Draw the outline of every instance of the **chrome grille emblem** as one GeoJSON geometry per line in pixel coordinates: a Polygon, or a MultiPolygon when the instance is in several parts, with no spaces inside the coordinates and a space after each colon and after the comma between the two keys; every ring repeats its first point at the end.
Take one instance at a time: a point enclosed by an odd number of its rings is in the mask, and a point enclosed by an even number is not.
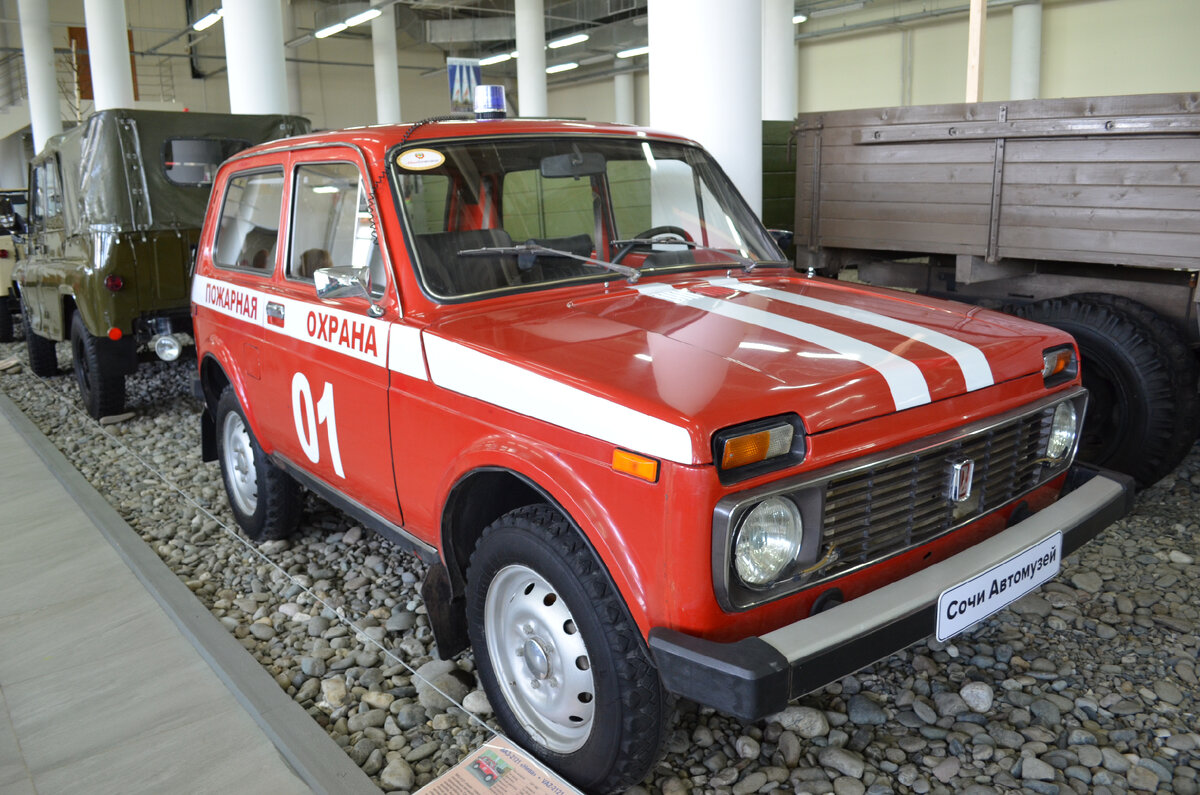
{"type": "Polygon", "coordinates": [[[971,497],[974,472],[974,461],[968,457],[957,461],[951,462],[948,489],[948,499],[955,503],[961,503],[966,501],[971,497]]]}

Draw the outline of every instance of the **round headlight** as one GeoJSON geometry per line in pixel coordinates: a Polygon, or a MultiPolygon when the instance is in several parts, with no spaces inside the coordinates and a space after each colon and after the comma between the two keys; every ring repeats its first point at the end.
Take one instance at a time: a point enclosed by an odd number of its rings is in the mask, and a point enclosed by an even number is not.
{"type": "Polygon", "coordinates": [[[1053,415],[1047,447],[1046,454],[1048,458],[1057,461],[1068,455],[1073,448],[1076,440],[1077,416],[1076,410],[1072,401],[1065,401],[1056,407],[1053,415]]]}
{"type": "Polygon", "coordinates": [[[795,559],[801,547],[803,526],[799,510],[790,500],[780,497],[772,497],[763,501],[747,514],[738,531],[734,544],[734,562],[737,574],[744,583],[754,586],[766,585],[779,575],[789,563],[795,559]]]}

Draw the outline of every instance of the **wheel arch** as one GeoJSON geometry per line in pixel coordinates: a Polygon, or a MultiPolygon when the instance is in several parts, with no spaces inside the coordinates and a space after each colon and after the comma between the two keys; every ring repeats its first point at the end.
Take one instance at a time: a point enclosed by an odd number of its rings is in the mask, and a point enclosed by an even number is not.
{"type": "Polygon", "coordinates": [[[441,561],[430,569],[423,591],[440,652],[447,657],[467,646],[464,597],[469,559],[485,528],[510,510],[534,503],[546,503],[567,520],[607,570],[614,585],[636,624],[646,633],[645,597],[631,559],[621,553],[620,534],[609,514],[575,472],[557,456],[525,439],[515,442],[510,436],[503,446],[482,443],[459,459],[462,465],[445,492],[440,519],[439,534],[441,561]],[[497,461],[497,450],[508,450],[504,460],[497,461]],[[434,609],[433,605],[445,603],[449,609],[434,609]]]}

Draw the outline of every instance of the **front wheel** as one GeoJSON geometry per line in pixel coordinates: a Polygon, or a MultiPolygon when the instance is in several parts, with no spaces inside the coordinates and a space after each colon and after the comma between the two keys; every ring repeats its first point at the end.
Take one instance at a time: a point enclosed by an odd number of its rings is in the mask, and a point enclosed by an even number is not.
{"type": "Polygon", "coordinates": [[[0,296],[0,342],[12,342],[14,335],[13,312],[15,305],[12,295],[8,295],[0,296]]]}
{"type": "Polygon", "coordinates": [[[639,783],[659,756],[668,718],[668,700],[644,640],[600,560],[563,515],[547,505],[533,505],[511,511],[486,529],[473,554],[468,574],[467,607],[469,632],[484,688],[504,730],[519,743],[584,790],[610,792],[639,783]]]}
{"type": "Polygon", "coordinates": [[[58,373],[58,363],[55,341],[41,337],[34,332],[30,323],[28,315],[28,308],[22,301],[22,322],[30,368],[35,375],[42,377],[49,377],[58,373]]]}
{"type": "Polygon", "coordinates": [[[232,387],[226,387],[219,397],[216,411],[217,453],[228,498],[236,520],[248,538],[257,541],[286,538],[294,532],[299,522],[302,507],[299,486],[288,474],[271,463],[254,437],[232,387]]]}
{"type": "Polygon", "coordinates": [[[122,413],[125,407],[125,378],[109,339],[95,337],[87,329],[80,314],[76,311],[72,320],[70,337],[73,357],[73,366],[83,404],[90,415],[95,419],[122,413]]]}

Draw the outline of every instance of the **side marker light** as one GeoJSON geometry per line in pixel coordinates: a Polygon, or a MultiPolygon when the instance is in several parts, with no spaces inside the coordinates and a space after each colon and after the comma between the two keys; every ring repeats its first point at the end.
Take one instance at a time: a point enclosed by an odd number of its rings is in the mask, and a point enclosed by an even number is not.
{"type": "Polygon", "coordinates": [[[613,450],[612,469],[650,482],[656,482],[659,474],[659,461],[643,456],[619,448],[613,450]]]}

